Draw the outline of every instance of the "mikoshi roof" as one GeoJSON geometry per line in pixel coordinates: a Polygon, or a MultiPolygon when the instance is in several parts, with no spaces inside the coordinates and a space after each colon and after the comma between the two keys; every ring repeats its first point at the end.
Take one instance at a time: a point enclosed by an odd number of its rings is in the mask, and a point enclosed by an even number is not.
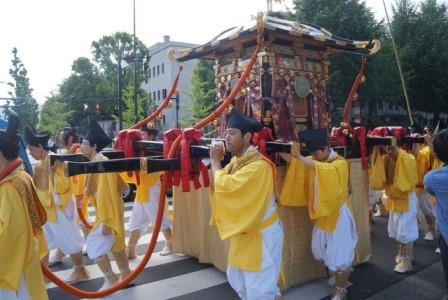
{"type": "MultiPolygon", "coordinates": [[[[365,41],[356,41],[342,38],[332,34],[327,30],[314,25],[302,22],[291,21],[269,15],[263,17],[265,41],[267,36],[275,35],[274,42],[285,44],[297,42],[300,42],[305,50],[326,51],[329,55],[343,52],[347,52],[364,55],[372,55],[379,51],[381,43],[377,40],[365,41]]],[[[197,58],[210,59],[214,59],[216,56],[228,53],[232,51],[233,46],[240,44],[244,47],[249,47],[256,44],[255,39],[257,35],[257,25],[256,21],[252,21],[250,25],[233,27],[222,32],[206,44],[190,49],[179,50],[175,58],[179,61],[184,61],[197,58]]]]}

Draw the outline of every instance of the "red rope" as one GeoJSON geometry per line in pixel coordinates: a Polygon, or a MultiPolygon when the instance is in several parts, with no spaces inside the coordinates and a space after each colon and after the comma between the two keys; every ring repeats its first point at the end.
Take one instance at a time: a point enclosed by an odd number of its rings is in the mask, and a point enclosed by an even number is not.
{"type": "MultiPolygon", "coordinates": [[[[121,281],[115,285],[107,289],[99,291],[87,291],[76,288],[66,283],[49,270],[47,266],[41,265],[43,273],[47,278],[66,291],[76,296],[83,298],[99,298],[107,296],[121,289],[127,285],[138,276],[140,272],[144,269],[153,253],[157,242],[157,238],[160,231],[161,222],[165,206],[165,197],[167,186],[167,173],[165,170],[162,182],[159,200],[159,204],[155,223],[149,246],[142,260],[134,271],[121,281]]],[[[257,55],[263,44],[263,30],[261,29],[258,33],[257,45],[243,73],[229,96],[223,101],[221,105],[208,116],[193,126],[194,129],[199,129],[212,122],[232,101],[249,75],[252,68],[257,58],[257,55]]],[[[177,151],[182,136],[178,136],[174,142],[169,153],[168,158],[172,158],[177,151]]],[[[152,115],[131,127],[133,129],[138,128],[145,124],[143,121],[149,122],[150,117],[157,112],[157,110],[152,115]]],[[[172,87],[165,101],[169,100],[174,92],[172,87]]],[[[174,83],[177,84],[179,73],[174,83]]]]}
{"type": "Polygon", "coordinates": [[[179,69],[175,79],[171,87],[169,92],[164,100],[152,114],[130,127],[129,129],[138,129],[154,119],[158,116],[161,112],[169,103],[172,97],[176,91],[180,74],[183,68],[182,66],[179,66],[179,69]]]}
{"type": "Polygon", "coordinates": [[[0,181],[2,180],[12,172],[20,166],[23,162],[21,158],[16,158],[8,163],[0,172],[0,181]]]}
{"type": "Polygon", "coordinates": [[[91,229],[93,228],[93,226],[87,219],[84,215],[81,208],[78,207],[77,209],[80,221],[81,221],[86,228],[91,229]]]}
{"type": "Polygon", "coordinates": [[[350,112],[354,98],[354,96],[358,88],[361,83],[364,72],[366,61],[367,63],[367,59],[364,55],[361,59],[361,64],[359,72],[355,80],[345,105],[344,110],[343,118],[344,122],[350,125],[350,112]]]}

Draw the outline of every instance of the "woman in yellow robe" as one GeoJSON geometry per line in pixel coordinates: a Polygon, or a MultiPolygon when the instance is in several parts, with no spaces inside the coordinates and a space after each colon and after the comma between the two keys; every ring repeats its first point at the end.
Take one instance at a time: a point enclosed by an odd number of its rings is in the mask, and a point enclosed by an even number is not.
{"type": "Polygon", "coordinates": [[[17,300],[21,299],[42,300],[48,299],[43,276],[40,265],[40,258],[38,236],[42,234],[42,227],[46,220],[46,214],[37,196],[31,177],[17,165],[14,165],[17,159],[19,150],[19,142],[17,134],[18,122],[17,116],[11,113],[9,119],[7,131],[0,130],[0,243],[1,247],[0,256],[0,300],[17,300]]]}
{"type": "Polygon", "coordinates": [[[327,134],[326,128],[317,130],[307,130],[299,134],[300,141],[306,144],[308,150],[312,155],[311,159],[300,154],[300,147],[296,145],[292,146],[291,154],[281,153],[281,157],[288,162],[288,170],[283,185],[280,197],[280,204],[287,206],[308,206],[309,218],[315,222],[312,234],[312,252],[316,260],[322,261],[329,270],[331,275],[330,284],[335,283],[335,289],[332,300],[346,299],[348,280],[352,270],[351,266],[355,257],[355,250],[358,239],[355,223],[350,209],[349,196],[349,163],[328,147],[327,134]]]}
{"type": "MultiPolygon", "coordinates": [[[[105,276],[105,281],[101,289],[105,289],[117,283],[120,278],[113,271],[107,254],[111,251],[119,268],[121,277],[124,278],[131,273],[125,251],[124,207],[121,195],[125,188],[125,184],[117,173],[101,173],[99,174],[88,174],[84,194],[94,206],[96,211],[96,218],[94,226],[88,236],[87,241],[87,253],[90,259],[94,259],[98,266],[105,276]]],[[[92,121],[89,125],[88,133],[81,146],[82,154],[92,161],[106,160],[107,158],[98,152],[111,143],[111,139],[107,136],[96,121],[92,121]]]]}

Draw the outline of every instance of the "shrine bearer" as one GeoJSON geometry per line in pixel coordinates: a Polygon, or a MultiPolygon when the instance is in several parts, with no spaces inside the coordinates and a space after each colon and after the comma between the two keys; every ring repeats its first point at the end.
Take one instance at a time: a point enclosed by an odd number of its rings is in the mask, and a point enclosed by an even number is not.
{"type": "Polygon", "coordinates": [[[44,227],[46,237],[48,241],[49,249],[59,249],[64,253],[70,256],[74,266],[74,270],[65,281],[71,282],[75,282],[89,279],[88,272],[84,265],[82,250],[85,241],[81,234],[80,228],[77,219],[76,207],[71,184],[70,179],[64,175],[62,166],[56,163],[52,168],[50,164],[48,141],[50,136],[48,132],[40,132],[29,126],[25,127],[25,139],[30,153],[38,162],[34,169],[33,179],[39,198],[47,213],[48,220],[44,227]]]}
{"type": "Polygon", "coordinates": [[[263,129],[261,124],[239,112],[234,108],[231,112],[225,136],[226,150],[232,153],[233,157],[230,163],[223,168],[221,162],[225,151],[223,146],[218,144],[211,146],[210,155],[212,170],[214,178],[214,190],[212,196],[212,216],[211,223],[217,227],[221,239],[230,239],[227,275],[229,283],[241,298],[247,300],[272,300],[279,296],[279,290],[277,284],[279,277],[282,252],[283,238],[282,226],[278,216],[274,188],[276,173],[275,165],[261,154],[251,143],[252,134],[263,129]]]}
{"type": "Polygon", "coordinates": [[[40,265],[39,238],[42,234],[42,227],[46,220],[46,213],[39,200],[31,178],[23,169],[22,164],[17,160],[19,151],[19,138],[17,134],[19,123],[18,116],[10,112],[7,130],[0,129],[0,250],[0,300],[18,300],[22,299],[39,300],[44,300],[48,298],[40,265]]]}
{"type": "Polygon", "coordinates": [[[355,223],[350,208],[349,162],[337,154],[334,150],[329,148],[326,129],[305,130],[299,134],[300,141],[304,143],[312,157],[301,156],[299,144],[293,144],[291,154],[281,153],[281,157],[289,163],[288,170],[281,193],[280,203],[284,205],[301,206],[308,206],[310,219],[314,221],[314,226],[312,234],[312,252],[315,259],[323,262],[328,269],[332,277],[330,283],[335,285],[332,300],[346,299],[347,293],[348,280],[352,270],[351,266],[355,257],[355,250],[358,239],[355,223]]]}
{"type": "Polygon", "coordinates": [[[418,200],[415,192],[415,188],[418,182],[418,176],[416,160],[412,154],[409,154],[397,146],[386,146],[385,155],[379,155],[372,165],[372,174],[375,186],[380,189],[384,189],[387,196],[386,208],[389,212],[388,231],[390,237],[396,240],[398,251],[395,260],[396,263],[394,271],[400,273],[405,273],[412,270],[412,253],[413,243],[418,237],[417,210],[418,200]]]}
{"type": "MultiPolygon", "coordinates": [[[[87,238],[87,253],[90,259],[95,259],[95,261],[105,276],[105,281],[101,289],[105,289],[117,283],[119,278],[112,269],[108,254],[111,251],[119,268],[121,277],[125,278],[130,272],[127,256],[125,252],[124,206],[124,204],[121,198],[121,193],[125,191],[126,187],[120,176],[116,173],[100,173],[98,174],[88,174],[86,180],[86,185],[84,195],[88,197],[89,203],[92,203],[95,208],[95,214],[96,218],[94,226],[89,234],[87,238]]],[[[88,134],[82,142],[81,149],[82,154],[92,161],[99,161],[108,159],[99,152],[105,147],[111,143],[111,140],[102,129],[96,121],[92,121],[89,125],[88,134]]]]}

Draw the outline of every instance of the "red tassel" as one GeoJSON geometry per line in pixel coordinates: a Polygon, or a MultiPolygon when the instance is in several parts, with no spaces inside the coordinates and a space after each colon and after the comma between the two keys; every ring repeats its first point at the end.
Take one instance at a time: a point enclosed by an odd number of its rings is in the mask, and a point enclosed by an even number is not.
{"type": "Polygon", "coordinates": [[[367,155],[367,151],[366,142],[367,132],[365,127],[356,127],[354,130],[354,135],[356,142],[360,144],[359,145],[361,153],[361,158],[362,168],[363,170],[367,169],[367,159],[366,161],[367,155]]]}
{"type": "MultiPolygon", "coordinates": [[[[182,132],[182,130],[180,129],[173,129],[169,130],[164,133],[163,144],[163,157],[168,159],[168,155],[174,141],[182,132]]],[[[177,170],[176,172],[171,171],[166,173],[168,174],[167,181],[167,188],[171,188],[174,186],[172,185],[178,186],[180,182],[180,174],[177,170]]]]}
{"type": "Polygon", "coordinates": [[[268,156],[266,146],[266,141],[271,141],[273,140],[272,133],[272,129],[267,127],[263,127],[261,131],[254,133],[252,140],[253,145],[254,145],[258,146],[260,153],[270,160],[272,160],[272,158],[268,156]]]}

